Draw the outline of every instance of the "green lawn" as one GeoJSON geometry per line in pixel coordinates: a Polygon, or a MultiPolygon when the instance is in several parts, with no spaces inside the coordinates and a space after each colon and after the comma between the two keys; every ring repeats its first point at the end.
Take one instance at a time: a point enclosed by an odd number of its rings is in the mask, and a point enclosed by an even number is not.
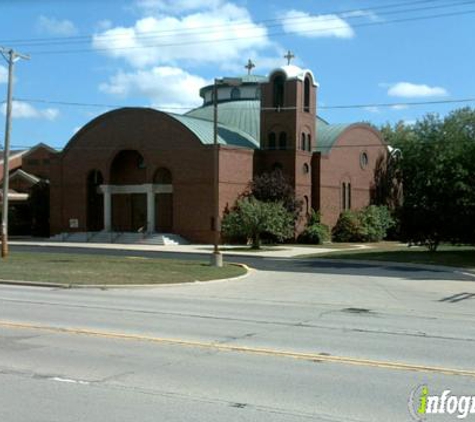
{"type": "Polygon", "coordinates": [[[371,249],[361,249],[345,251],[337,251],[328,253],[311,255],[306,257],[318,258],[372,260],[381,261],[402,262],[409,263],[439,265],[461,267],[475,270],[475,247],[444,245],[440,246],[436,252],[430,252],[424,247],[411,247],[389,242],[384,242],[380,244],[371,244],[371,249]]]}
{"type": "Polygon", "coordinates": [[[210,267],[207,263],[196,261],[176,260],[133,257],[118,257],[101,255],[37,253],[12,252],[8,258],[0,261],[0,280],[14,280],[59,283],[67,285],[82,285],[86,284],[101,285],[148,284],[164,284],[211,280],[234,277],[245,274],[246,269],[233,265],[226,265],[222,268],[210,267]]]}

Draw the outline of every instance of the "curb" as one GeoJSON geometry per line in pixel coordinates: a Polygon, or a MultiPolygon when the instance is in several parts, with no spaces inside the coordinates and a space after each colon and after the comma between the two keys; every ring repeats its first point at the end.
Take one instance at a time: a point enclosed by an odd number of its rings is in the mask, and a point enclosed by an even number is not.
{"type": "Polygon", "coordinates": [[[235,281],[248,277],[250,273],[253,269],[245,264],[237,263],[229,263],[229,265],[237,266],[245,269],[246,273],[238,276],[224,279],[198,280],[187,282],[160,284],[124,284],[116,285],[110,284],[104,285],[96,284],[98,285],[84,284],[65,284],[46,282],[40,282],[20,280],[4,280],[0,279],[0,285],[32,287],[54,288],[71,289],[98,289],[102,290],[124,288],[151,288],[170,287],[184,285],[205,284],[218,282],[235,281]]]}

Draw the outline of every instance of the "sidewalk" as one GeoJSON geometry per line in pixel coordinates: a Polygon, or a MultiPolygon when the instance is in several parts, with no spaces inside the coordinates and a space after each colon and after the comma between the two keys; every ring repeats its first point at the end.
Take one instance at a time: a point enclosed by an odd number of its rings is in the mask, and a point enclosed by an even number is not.
{"type": "MultiPolygon", "coordinates": [[[[91,243],[71,242],[59,242],[28,240],[18,240],[16,241],[10,241],[10,245],[29,246],[62,247],[100,249],[140,251],[151,251],[160,252],[183,253],[208,254],[213,251],[213,245],[168,245],[164,246],[160,245],[130,244],[91,243]]],[[[322,254],[335,251],[343,251],[344,249],[335,249],[331,248],[291,245],[274,246],[257,251],[247,250],[243,250],[243,246],[222,245],[222,255],[233,256],[265,257],[270,258],[294,258],[298,256],[310,254],[322,254]]]]}

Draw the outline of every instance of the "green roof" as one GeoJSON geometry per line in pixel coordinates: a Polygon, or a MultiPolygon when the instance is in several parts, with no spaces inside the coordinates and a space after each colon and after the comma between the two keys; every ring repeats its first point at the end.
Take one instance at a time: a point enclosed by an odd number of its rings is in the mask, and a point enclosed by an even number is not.
{"type": "MultiPolygon", "coordinates": [[[[214,140],[213,136],[214,134],[213,122],[212,121],[189,116],[167,113],[171,117],[175,119],[184,125],[198,137],[202,143],[206,145],[213,144],[214,140]]],[[[245,148],[254,149],[260,148],[258,142],[248,134],[236,128],[229,127],[220,123],[218,126],[218,143],[222,145],[231,145],[245,148]]]]}
{"type": "Polygon", "coordinates": [[[318,120],[316,126],[316,139],[317,141],[314,150],[322,153],[323,154],[328,154],[340,135],[351,125],[347,124],[329,124],[322,120],[318,120]]]}
{"type": "MultiPolygon", "coordinates": [[[[223,102],[218,104],[218,122],[231,128],[236,128],[252,137],[255,141],[256,145],[258,145],[260,140],[260,100],[241,100],[239,101],[231,101],[223,102]]],[[[185,115],[211,121],[214,119],[214,108],[212,104],[192,110],[185,115]]]]}
{"type": "MultiPolygon", "coordinates": [[[[260,100],[242,100],[240,101],[229,101],[218,104],[218,122],[231,130],[238,130],[253,139],[254,148],[259,147],[260,137],[260,100]]],[[[317,144],[314,150],[324,154],[328,154],[338,138],[350,125],[348,124],[329,124],[323,119],[317,116],[316,125],[316,138],[317,144]]],[[[208,105],[189,111],[186,116],[201,119],[207,121],[212,122],[214,114],[213,105],[208,105]]]]}

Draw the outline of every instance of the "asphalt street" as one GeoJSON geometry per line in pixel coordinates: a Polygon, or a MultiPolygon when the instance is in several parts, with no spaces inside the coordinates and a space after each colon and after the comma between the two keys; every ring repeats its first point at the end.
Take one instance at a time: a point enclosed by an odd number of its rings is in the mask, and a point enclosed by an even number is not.
{"type": "MultiPolygon", "coordinates": [[[[257,269],[241,280],[129,289],[61,289],[0,286],[0,420],[5,422],[126,421],[409,421],[408,401],[412,389],[425,383],[433,393],[449,389],[455,394],[475,395],[475,278],[458,272],[307,261],[248,258],[239,257],[257,269]]],[[[438,416],[434,420],[458,420],[455,416],[438,416]]]]}

